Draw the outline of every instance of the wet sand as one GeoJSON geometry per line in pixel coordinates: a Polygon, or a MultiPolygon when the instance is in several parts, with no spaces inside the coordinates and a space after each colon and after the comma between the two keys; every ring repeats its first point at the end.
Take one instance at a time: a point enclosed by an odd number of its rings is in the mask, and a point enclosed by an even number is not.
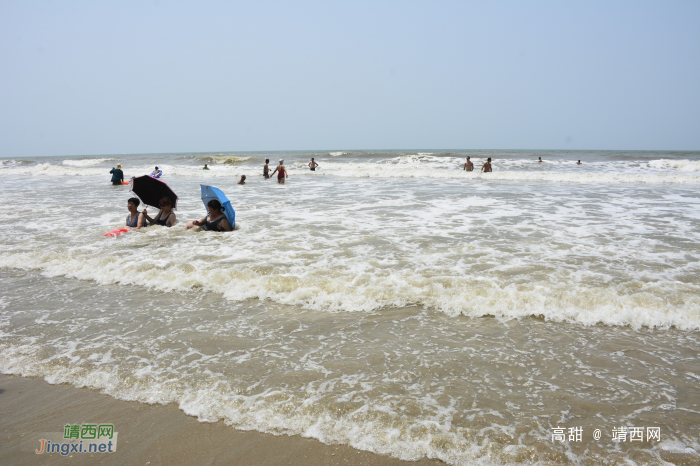
{"type": "Polygon", "coordinates": [[[325,445],[316,440],[294,436],[265,434],[254,431],[239,431],[220,422],[203,423],[179,410],[175,405],[152,405],[118,400],[90,389],[80,389],[64,385],[51,385],[41,379],[0,375],[0,465],[77,465],[90,464],[147,465],[151,466],[181,464],[196,465],[393,465],[437,466],[445,463],[437,460],[424,460],[408,462],[355,449],[346,445],[325,445]],[[62,432],[65,424],[79,424],[88,422],[113,423],[118,434],[118,447],[115,453],[61,455],[57,453],[37,455],[34,450],[40,447],[39,439],[42,432],[62,432]]]}

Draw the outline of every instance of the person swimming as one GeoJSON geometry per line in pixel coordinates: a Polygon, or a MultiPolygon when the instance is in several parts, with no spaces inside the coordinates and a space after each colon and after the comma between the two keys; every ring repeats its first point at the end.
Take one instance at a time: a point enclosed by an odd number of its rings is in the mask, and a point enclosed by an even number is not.
{"type": "Polygon", "coordinates": [[[283,184],[284,184],[285,180],[285,178],[288,178],[288,174],[286,168],[284,164],[284,160],[280,158],[279,163],[279,164],[275,169],[270,176],[275,175],[273,174],[278,173],[277,177],[278,181],[278,183],[283,184]]]}
{"type": "Polygon", "coordinates": [[[208,164],[205,164],[203,168],[201,169],[204,170],[210,170],[210,167],[209,169],[208,164]]]}
{"type": "Polygon", "coordinates": [[[538,157],[538,162],[543,162],[541,158],[542,157],[538,157]]]}
{"type": "Polygon", "coordinates": [[[241,177],[237,183],[239,185],[245,185],[246,175],[241,175],[241,177]]]}
{"type": "Polygon", "coordinates": [[[581,165],[582,164],[580,160],[578,160],[576,164],[581,165]]]}
{"type": "Polygon", "coordinates": [[[158,213],[155,218],[149,217],[145,209],[142,213],[151,225],[156,224],[169,227],[173,226],[176,222],[176,215],[172,211],[172,201],[169,197],[164,197],[159,200],[159,205],[160,209],[158,213]]]}
{"type": "Polygon", "coordinates": [[[234,231],[230,223],[224,213],[225,211],[219,200],[213,199],[207,203],[209,213],[210,214],[199,220],[194,220],[187,223],[185,229],[188,230],[198,226],[205,231],[234,231]]]}
{"type": "MultiPolygon", "coordinates": [[[[127,206],[130,213],[126,218],[126,226],[131,229],[139,229],[145,226],[145,215],[142,215],[142,212],[139,213],[137,209],[140,203],[140,199],[133,197],[128,200],[127,206]]],[[[145,214],[146,210],[144,209],[143,213],[145,214]]]]}
{"type": "Polygon", "coordinates": [[[162,171],[156,166],[154,170],[150,175],[151,176],[155,178],[160,178],[162,175],[162,171]]]}

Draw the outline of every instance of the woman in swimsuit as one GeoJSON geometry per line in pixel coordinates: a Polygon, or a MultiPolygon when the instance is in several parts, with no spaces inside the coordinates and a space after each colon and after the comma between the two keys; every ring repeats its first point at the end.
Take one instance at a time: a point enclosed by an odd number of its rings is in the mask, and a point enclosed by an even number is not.
{"type": "Polygon", "coordinates": [[[271,176],[275,174],[276,173],[278,173],[277,177],[278,181],[278,183],[283,184],[284,184],[285,180],[285,178],[288,178],[288,174],[285,166],[284,165],[284,160],[280,158],[279,163],[279,164],[275,169],[271,175],[271,176]]]}
{"type": "MultiPolygon", "coordinates": [[[[130,213],[126,219],[126,226],[130,229],[139,229],[144,227],[145,221],[145,215],[141,215],[142,213],[137,210],[140,200],[137,198],[133,197],[128,200],[128,209],[130,213]]],[[[143,213],[145,214],[146,210],[144,209],[143,213]]]]}
{"type": "Polygon", "coordinates": [[[224,214],[224,210],[220,202],[220,201],[213,199],[207,203],[209,215],[199,220],[195,220],[188,222],[185,228],[187,230],[199,226],[206,231],[232,231],[233,229],[228,220],[224,214]]]}
{"type": "Polygon", "coordinates": [[[166,197],[160,198],[159,205],[160,209],[158,213],[154,219],[148,216],[145,210],[142,212],[151,225],[156,224],[164,226],[170,227],[176,223],[176,215],[172,211],[172,200],[166,197]]]}

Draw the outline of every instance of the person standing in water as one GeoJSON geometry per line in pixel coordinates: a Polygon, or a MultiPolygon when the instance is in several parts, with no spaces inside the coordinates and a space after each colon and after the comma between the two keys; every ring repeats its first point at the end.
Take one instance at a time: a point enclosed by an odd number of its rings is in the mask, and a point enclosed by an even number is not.
{"type": "Polygon", "coordinates": [[[241,175],[241,177],[237,183],[239,185],[245,185],[246,175],[241,175]]]}
{"type": "Polygon", "coordinates": [[[269,171],[269,159],[265,159],[265,163],[263,169],[263,175],[265,179],[269,179],[270,178],[269,171]]]}
{"type": "Polygon", "coordinates": [[[470,157],[468,155],[464,164],[463,169],[466,171],[473,171],[474,167],[473,163],[470,161],[470,157]]]}
{"type": "Polygon", "coordinates": [[[481,169],[481,172],[492,172],[491,160],[490,156],[487,160],[488,161],[484,163],[481,169]]]}
{"type": "Polygon", "coordinates": [[[270,176],[274,175],[276,172],[277,174],[278,183],[283,184],[284,184],[285,180],[285,178],[288,178],[288,174],[286,168],[284,164],[284,160],[280,158],[279,163],[279,164],[275,169],[270,176]]]}
{"type": "Polygon", "coordinates": [[[317,164],[312,156],[311,161],[308,165],[309,166],[311,171],[315,171],[317,166],[319,166],[318,163],[317,164]]]}
{"type": "Polygon", "coordinates": [[[151,176],[154,178],[160,178],[162,175],[162,171],[156,166],[154,170],[150,175],[151,176]]]}
{"type": "Polygon", "coordinates": [[[541,158],[542,157],[538,157],[538,162],[543,162],[541,158]]]}
{"type": "Polygon", "coordinates": [[[113,185],[122,185],[123,179],[124,177],[121,164],[119,164],[109,172],[113,175],[111,181],[113,185]]]}
{"type": "Polygon", "coordinates": [[[581,165],[581,161],[579,159],[577,162],[577,165],[581,165]]]}
{"type": "Polygon", "coordinates": [[[205,164],[202,170],[210,170],[208,166],[208,164],[205,164]]]}

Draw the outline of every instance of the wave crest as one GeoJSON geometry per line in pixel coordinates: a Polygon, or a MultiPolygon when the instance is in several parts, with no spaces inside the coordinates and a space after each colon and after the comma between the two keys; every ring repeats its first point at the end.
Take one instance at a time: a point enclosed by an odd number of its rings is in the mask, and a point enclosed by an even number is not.
{"type": "Polygon", "coordinates": [[[253,157],[237,156],[222,156],[210,156],[198,157],[195,159],[208,164],[236,165],[239,164],[251,159],[253,157]]]}

